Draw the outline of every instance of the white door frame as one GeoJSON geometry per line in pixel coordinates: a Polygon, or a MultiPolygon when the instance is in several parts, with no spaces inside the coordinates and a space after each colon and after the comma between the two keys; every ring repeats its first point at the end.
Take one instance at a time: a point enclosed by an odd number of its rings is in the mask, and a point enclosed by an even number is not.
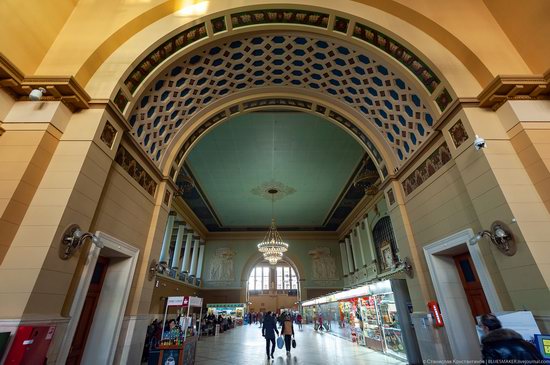
{"type": "MultiPolygon", "coordinates": [[[[115,272],[112,267],[108,267],[103,286],[115,284],[122,295],[113,303],[107,303],[109,296],[103,295],[103,288],[96,309],[96,314],[100,310],[114,319],[106,331],[110,333],[100,333],[97,337],[109,338],[110,347],[94,348],[96,354],[102,353],[102,359],[95,359],[91,362],[86,360],[86,347],[83,356],[82,363],[105,364],[111,364],[114,359],[124,315],[139,253],[139,249],[98,230],[96,235],[100,243],[99,245],[92,244],[86,258],[80,279],[69,314],[70,318],[60,349],[57,359],[55,364],[65,364],[77,327],[97,260],[102,250],[101,246],[117,253],[117,257],[125,261],[115,272]]],[[[96,325],[95,332],[106,330],[100,328],[94,318],[86,344],[93,340],[94,324],[96,325]]]]}
{"type": "Polygon", "coordinates": [[[473,320],[464,320],[470,318],[470,311],[466,296],[461,283],[458,272],[451,261],[450,253],[464,244],[471,256],[491,311],[495,312],[502,311],[502,305],[484,259],[477,243],[472,244],[475,235],[472,229],[466,229],[423,247],[429,271],[444,321],[453,356],[456,359],[469,359],[473,360],[480,359],[479,341],[476,334],[475,324],[473,320]]]}

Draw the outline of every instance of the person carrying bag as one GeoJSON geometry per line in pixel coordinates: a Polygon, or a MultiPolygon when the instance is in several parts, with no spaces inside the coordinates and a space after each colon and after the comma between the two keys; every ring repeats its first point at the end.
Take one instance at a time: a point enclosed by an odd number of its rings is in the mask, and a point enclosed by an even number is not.
{"type": "MultiPolygon", "coordinates": [[[[279,332],[276,327],[276,322],[270,312],[268,312],[264,319],[262,327],[262,335],[266,340],[266,354],[268,359],[271,357],[272,360],[274,358],[275,344],[275,332],[279,337],[279,332]],[[271,351],[270,348],[270,343],[271,345],[271,351]]],[[[277,345],[281,348],[278,344],[280,337],[277,340],[277,345]]]]}
{"type": "Polygon", "coordinates": [[[284,335],[284,341],[286,349],[287,355],[288,356],[290,356],[291,344],[292,337],[294,337],[294,330],[292,321],[290,316],[288,314],[285,318],[281,327],[281,334],[284,335]]]}

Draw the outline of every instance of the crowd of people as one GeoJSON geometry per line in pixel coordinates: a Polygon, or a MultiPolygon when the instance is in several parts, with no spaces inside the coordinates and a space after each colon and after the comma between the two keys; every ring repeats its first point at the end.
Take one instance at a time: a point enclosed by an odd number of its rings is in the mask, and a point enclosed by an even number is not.
{"type": "Polygon", "coordinates": [[[224,315],[220,314],[217,317],[212,311],[204,316],[201,321],[202,334],[207,335],[214,335],[215,331],[216,325],[219,325],[219,332],[221,333],[230,329],[234,327],[235,323],[231,316],[224,315]]]}

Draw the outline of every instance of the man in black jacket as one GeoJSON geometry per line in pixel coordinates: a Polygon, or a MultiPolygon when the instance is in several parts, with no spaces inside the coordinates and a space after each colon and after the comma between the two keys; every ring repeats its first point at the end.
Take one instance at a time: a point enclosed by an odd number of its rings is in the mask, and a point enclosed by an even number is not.
{"type": "Polygon", "coordinates": [[[489,364],[503,363],[503,360],[507,360],[507,363],[514,363],[514,360],[518,360],[517,363],[528,364],[542,363],[543,358],[534,345],[524,340],[520,334],[510,329],[503,328],[499,319],[492,314],[481,315],[480,323],[485,334],[481,339],[483,359],[489,364]]]}
{"type": "Polygon", "coordinates": [[[271,314],[269,311],[264,318],[262,329],[262,335],[266,340],[266,353],[269,360],[270,355],[272,359],[274,358],[275,342],[275,333],[279,336],[279,332],[277,329],[276,322],[275,318],[271,314]],[[271,352],[270,349],[270,342],[271,344],[271,352]]]}

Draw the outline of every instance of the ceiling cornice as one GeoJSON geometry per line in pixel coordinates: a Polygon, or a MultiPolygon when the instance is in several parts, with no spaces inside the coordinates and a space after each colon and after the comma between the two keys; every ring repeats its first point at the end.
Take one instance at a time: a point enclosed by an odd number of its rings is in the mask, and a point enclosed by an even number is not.
{"type": "Polygon", "coordinates": [[[508,100],[535,100],[550,99],[550,69],[541,75],[499,75],[480,93],[478,97],[481,107],[491,108],[495,111],[508,100]]]}
{"type": "MultiPolygon", "coordinates": [[[[339,235],[335,232],[299,231],[301,232],[291,231],[281,231],[279,232],[285,241],[292,240],[337,240],[339,235]]],[[[259,240],[263,239],[265,235],[265,231],[256,231],[254,232],[211,232],[207,233],[206,240],[217,240],[230,239],[237,240],[235,239],[250,240],[259,240]]]]}
{"type": "Polygon", "coordinates": [[[26,76],[4,55],[0,52],[0,88],[5,89],[15,100],[29,100],[28,96],[31,91],[41,87],[47,91],[41,100],[46,101],[60,101],[68,107],[73,112],[83,109],[88,109],[89,105],[90,97],[81,85],[71,76],[26,76]]]}
{"type": "Polygon", "coordinates": [[[182,216],[184,220],[194,231],[196,233],[203,239],[207,239],[209,234],[206,228],[189,207],[180,197],[175,197],[172,201],[172,206],[176,211],[178,213],[182,216]]]}

